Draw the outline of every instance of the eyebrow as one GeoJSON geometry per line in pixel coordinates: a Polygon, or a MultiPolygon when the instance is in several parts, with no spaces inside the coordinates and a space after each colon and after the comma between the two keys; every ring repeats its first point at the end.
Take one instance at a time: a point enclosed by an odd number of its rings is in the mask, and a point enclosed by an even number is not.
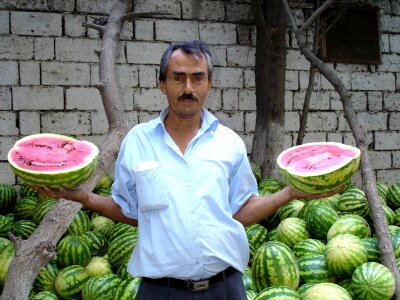
{"type": "MultiPolygon", "coordinates": [[[[188,75],[201,76],[205,76],[206,74],[205,72],[199,71],[200,72],[195,72],[188,75]]],[[[174,76],[177,76],[186,75],[188,74],[184,72],[174,71],[172,72],[174,76]]]]}

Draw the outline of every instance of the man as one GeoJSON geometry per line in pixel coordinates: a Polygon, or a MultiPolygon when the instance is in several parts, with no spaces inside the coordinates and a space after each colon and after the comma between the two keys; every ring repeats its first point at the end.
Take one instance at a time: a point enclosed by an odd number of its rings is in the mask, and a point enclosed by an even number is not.
{"type": "Polygon", "coordinates": [[[255,223],[270,215],[282,205],[296,198],[318,198],[334,194],[306,195],[287,187],[275,194],[264,197],[258,197],[257,184],[248,161],[245,145],[236,133],[219,123],[217,119],[203,108],[207,95],[211,88],[213,64],[211,55],[205,42],[194,41],[170,46],[161,59],[159,80],[162,93],[166,95],[168,106],[157,119],[134,126],[122,142],[116,165],[112,196],[108,197],[96,195],[79,187],[71,190],[38,188],[41,192],[51,196],[74,200],[99,213],[115,220],[138,226],[139,236],[127,270],[134,276],[143,278],[136,299],[170,299],[247,300],[241,277],[243,271],[248,262],[249,252],[247,240],[243,225],[255,223]]]}

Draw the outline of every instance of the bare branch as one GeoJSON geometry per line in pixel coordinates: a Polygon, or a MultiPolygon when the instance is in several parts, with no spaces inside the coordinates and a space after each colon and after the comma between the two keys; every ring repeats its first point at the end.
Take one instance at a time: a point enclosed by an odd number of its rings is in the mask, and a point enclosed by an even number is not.
{"type": "Polygon", "coordinates": [[[322,13],[336,1],[337,0],[327,0],[319,7],[317,9],[303,25],[300,29],[300,31],[304,32],[314,23],[317,18],[319,18],[322,13]]]}
{"type": "Polygon", "coordinates": [[[82,23],[82,26],[86,28],[91,28],[97,30],[102,34],[104,33],[105,27],[101,25],[92,24],[88,23],[82,23]]]}

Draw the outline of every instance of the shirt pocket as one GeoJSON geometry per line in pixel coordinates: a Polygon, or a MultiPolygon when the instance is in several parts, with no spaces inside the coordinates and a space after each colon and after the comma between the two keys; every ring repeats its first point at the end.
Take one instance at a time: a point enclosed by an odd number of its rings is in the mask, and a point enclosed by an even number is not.
{"type": "Polygon", "coordinates": [[[169,201],[167,195],[166,183],[163,179],[163,175],[164,168],[155,162],[150,168],[145,168],[144,170],[140,170],[135,173],[136,177],[136,190],[138,198],[138,205],[139,209],[143,212],[151,210],[157,210],[167,208],[169,205],[169,201]]]}

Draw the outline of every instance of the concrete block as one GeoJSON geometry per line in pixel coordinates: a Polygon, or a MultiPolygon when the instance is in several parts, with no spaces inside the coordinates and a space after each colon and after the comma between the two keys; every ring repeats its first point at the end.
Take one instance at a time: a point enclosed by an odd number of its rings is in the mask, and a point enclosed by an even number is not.
{"type": "Polygon", "coordinates": [[[138,76],[138,70],[137,66],[133,65],[121,64],[123,65],[117,65],[116,68],[116,79],[118,86],[122,89],[129,87],[136,87],[139,85],[138,76]]]}
{"type": "Polygon", "coordinates": [[[1,36],[0,51],[0,59],[4,60],[8,59],[13,60],[29,60],[33,58],[33,38],[20,36],[1,36]]]}
{"type": "MultiPolygon", "coordinates": [[[[346,89],[350,90],[351,88],[351,78],[350,74],[346,73],[341,73],[335,72],[336,74],[339,78],[346,89]]],[[[323,76],[321,76],[321,88],[325,90],[334,90],[334,88],[332,84],[323,76]]]]}
{"type": "Polygon", "coordinates": [[[73,62],[98,62],[98,56],[95,52],[95,50],[100,50],[101,44],[100,46],[101,40],[86,39],[74,38],[76,39],[64,38],[56,38],[55,44],[56,46],[56,58],[58,61],[73,62]]]}
{"type": "MultiPolygon", "coordinates": [[[[326,141],[326,133],[324,132],[306,132],[306,133],[303,140],[303,144],[305,143],[318,142],[322,142],[326,141]]],[[[297,139],[297,135],[296,133],[295,140],[297,139]]]]}
{"type": "Polygon", "coordinates": [[[199,25],[200,33],[200,39],[204,41],[209,44],[216,44],[223,45],[236,44],[236,25],[227,23],[203,23],[199,25]]]}
{"type": "Polygon", "coordinates": [[[140,41],[152,41],[154,38],[154,22],[150,20],[135,20],[134,25],[134,32],[135,40],[140,41]]]}
{"type": "Polygon", "coordinates": [[[400,151],[392,151],[393,159],[393,166],[394,168],[398,168],[399,170],[400,166],[400,151]]]}
{"type": "Polygon", "coordinates": [[[391,152],[389,151],[375,151],[371,150],[367,152],[369,154],[373,170],[374,169],[391,169],[392,167],[391,152]]]}
{"type": "Polygon", "coordinates": [[[149,121],[158,117],[160,113],[160,111],[148,112],[150,111],[138,111],[138,117],[137,115],[138,121],[138,123],[144,123],[149,121]]]}
{"type": "Polygon", "coordinates": [[[387,130],[387,126],[388,114],[384,112],[360,112],[358,113],[357,114],[357,118],[360,124],[364,129],[368,131],[379,130],[387,130]]]}
{"type": "MultiPolygon", "coordinates": [[[[132,127],[138,124],[138,118],[139,112],[137,111],[129,111],[125,113],[128,121],[129,126],[132,127]]],[[[145,113],[144,111],[143,113],[145,113]]]]}
{"type": "Polygon", "coordinates": [[[181,13],[182,15],[180,1],[178,0],[136,0],[138,1],[134,1],[134,6],[133,11],[136,12],[166,12],[172,14],[168,17],[173,18],[181,18],[181,13]]]}
{"type": "Polygon", "coordinates": [[[34,54],[35,60],[53,60],[55,56],[55,43],[53,38],[35,38],[34,43],[34,54]]]}
{"type": "Polygon", "coordinates": [[[389,116],[389,130],[400,130],[400,112],[391,112],[389,116]]]}
{"type": "Polygon", "coordinates": [[[226,46],[210,46],[209,48],[213,58],[214,66],[220,66],[222,67],[227,66],[227,51],[226,46]]]}
{"type": "Polygon", "coordinates": [[[221,93],[223,92],[219,89],[214,89],[212,88],[207,96],[205,106],[205,108],[214,111],[221,110],[222,108],[222,98],[221,93]]]}
{"type": "Polygon", "coordinates": [[[351,82],[353,90],[366,90],[375,91],[379,90],[388,91],[395,91],[395,78],[394,74],[390,73],[372,73],[374,74],[366,73],[351,73],[351,82]]]}
{"type": "Polygon", "coordinates": [[[132,40],[134,36],[134,30],[133,23],[131,22],[125,22],[121,31],[120,38],[122,40],[132,40]]]}
{"type": "Polygon", "coordinates": [[[61,134],[65,134],[78,135],[82,134],[86,135],[91,134],[91,117],[90,112],[69,111],[67,112],[46,112],[42,114],[41,119],[42,121],[41,126],[42,124],[41,132],[56,132],[61,134]]]}
{"type": "Polygon", "coordinates": [[[134,88],[123,88],[125,89],[120,89],[121,95],[122,104],[123,108],[125,111],[129,111],[134,109],[133,99],[134,99],[133,95],[134,95],[136,89],[134,88]]]}
{"type": "Polygon", "coordinates": [[[291,134],[285,134],[284,136],[283,149],[287,149],[293,146],[294,144],[293,139],[293,135],[291,134]]]}
{"type": "Polygon", "coordinates": [[[12,91],[13,101],[13,110],[31,110],[35,111],[40,110],[59,110],[64,109],[64,104],[63,89],[60,87],[52,87],[35,86],[31,87],[14,87],[12,91]]]}
{"type": "Polygon", "coordinates": [[[307,130],[310,131],[330,131],[337,130],[338,124],[337,116],[335,112],[310,112],[308,116],[307,126],[307,130]]]}
{"type": "Polygon", "coordinates": [[[380,38],[381,40],[381,52],[383,53],[387,53],[391,51],[390,48],[390,35],[388,34],[381,34],[380,38]]]}
{"type": "Polygon", "coordinates": [[[290,111],[286,111],[285,114],[285,125],[284,129],[287,133],[289,131],[293,131],[297,132],[299,130],[300,122],[300,116],[298,112],[290,111]]]}
{"type": "Polygon", "coordinates": [[[244,115],[244,119],[245,125],[244,123],[245,128],[245,132],[249,133],[253,133],[255,131],[256,117],[256,112],[254,111],[250,111],[252,112],[245,112],[244,115]]]}
{"type": "Polygon", "coordinates": [[[76,87],[66,88],[66,94],[65,92],[66,100],[66,110],[104,110],[102,100],[98,88],[76,87]]]}
{"type": "Polygon", "coordinates": [[[372,91],[367,93],[368,99],[368,110],[371,111],[378,111],[382,110],[383,106],[383,97],[382,92],[376,92],[372,91]]]}
{"type": "Polygon", "coordinates": [[[287,51],[286,60],[286,69],[289,70],[304,70],[308,71],[310,67],[310,64],[300,52],[295,50],[288,49],[287,51]]]}
{"type": "Polygon", "coordinates": [[[244,143],[246,148],[247,154],[250,155],[252,147],[252,143],[254,136],[252,133],[238,133],[239,137],[240,136],[244,143]]]}
{"type": "Polygon", "coordinates": [[[226,5],[226,20],[229,22],[240,23],[244,22],[247,23],[253,23],[254,21],[251,3],[239,3],[227,2],[226,5]]]}
{"type": "MultiPolygon", "coordinates": [[[[308,88],[310,77],[309,71],[299,71],[299,88],[305,90],[308,88]]],[[[321,76],[319,73],[315,73],[314,77],[314,81],[313,90],[317,91],[321,89],[321,76]]]]}
{"type": "Polygon", "coordinates": [[[285,105],[285,109],[286,111],[290,111],[293,110],[293,92],[291,91],[286,91],[285,94],[285,99],[284,97],[285,105]]]}
{"type": "Polygon", "coordinates": [[[243,87],[243,69],[241,68],[229,68],[231,67],[224,68],[220,68],[218,67],[214,69],[213,83],[214,87],[227,88],[239,88],[243,87]]]}
{"type": "Polygon", "coordinates": [[[0,34],[9,34],[10,32],[10,25],[9,27],[10,20],[10,16],[9,12],[5,11],[0,11],[0,34]]]}
{"type": "Polygon", "coordinates": [[[22,0],[17,1],[15,0],[2,0],[0,3],[0,8],[9,9],[9,10],[16,9],[20,9],[21,7],[28,10],[44,10],[44,11],[48,10],[47,3],[47,1],[42,1],[22,0]]]}
{"type": "Polygon", "coordinates": [[[127,59],[128,63],[145,64],[150,64],[159,65],[160,61],[162,55],[169,45],[169,44],[160,42],[156,43],[142,42],[127,42],[127,59]]]}
{"type": "Polygon", "coordinates": [[[294,91],[299,89],[299,73],[298,71],[288,70],[285,74],[285,89],[288,90],[294,90],[294,91]]]}
{"type": "Polygon", "coordinates": [[[134,96],[134,109],[154,111],[160,111],[167,106],[167,102],[166,98],[159,89],[140,89],[137,91],[135,91],[134,96]]]}
{"type": "Polygon", "coordinates": [[[138,74],[139,87],[154,88],[158,86],[158,81],[157,72],[158,68],[154,66],[145,66],[141,65],[139,66],[138,67],[138,74]]]}
{"type": "Polygon", "coordinates": [[[182,18],[185,19],[197,20],[218,21],[223,21],[225,18],[225,10],[223,2],[217,1],[204,0],[202,1],[182,1],[182,18]]]}
{"type": "Polygon", "coordinates": [[[389,185],[400,182],[400,169],[396,168],[398,169],[382,170],[377,170],[377,180],[381,182],[385,183],[389,185]]]}
{"type": "Polygon", "coordinates": [[[47,85],[90,85],[90,68],[89,64],[83,63],[73,63],[51,62],[42,62],[42,84],[47,85]]]}
{"type": "Polygon", "coordinates": [[[0,81],[2,85],[17,85],[19,81],[18,70],[18,63],[14,61],[0,61],[0,81]]]}
{"type": "Polygon", "coordinates": [[[257,109],[256,104],[256,98],[255,89],[247,89],[245,90],[239,90],[239,110],[248,111],[254,111],[257,109]]]}
{"type": "Polygon", "coordinates": [[[0,111],[0,127],[3,135],[17,135],[19,134],[19,130],[16,126],[16,120],[17,120],[15,112],[7,111],[0,111]]]}
{"type": "Polygon", "coordinates": [[[74,11],[75,7],[75,1],[73,0],[49,0],[48,2],[48,6],[51,11],[57,11],[70,12],[74,11]]]}
{"type": "Polygon", "coordinates": [[[40,113],[37,111],[19,111],[19,126],[20,134],[23,135],[28,135],[38,133],[40,132],[40,113]]]}
{"type": "Polygon", "coordinates": [[[27,61],[25,62],[20,62],[20,84],[23,85],[39,85],[40,83],[40,65],[38,62],[32,61],[27,61]]]}
{"type": "Polygon", "coordinates": [[[219,120],[221,124],[226,126],[230,128],[236,132],[244,132],[244,116],[243,112],[238,111],[234,112],[229,112],[217,111],[219,112],[215,112],[215,115],[219,120]]]}
{"type": "Polygon", "coordinates": [[[335,132],[328,132],[327,135],[327,141],[332,142],[342,143],[343,141],[343,137],[341,133],[335,132]]]}
{"type": "Polygon", "coordinates": [[[382,54],[382,63],[378,65],[378,71],[381,72],[397,72],[400,68],[400,57],[398,54],[394,53],[392,54],[382,54]]]}
{"type": "Polygon", "coordinates": [[[0,140],[0,160],[5,161],[7,160],[7,155],[9,151],[13,146],[18,139],[18,136],[2,136],[2,138],[0,140]]]}
{"type": "Polygon", "coordinates": [[[236,67],[240,66],[243,67],[253,67],[255,63],[255,49],[254,47],[244,46],[232,46],[227,48],[227,60],[228,66],[236,67]]]}
{"type": "Polygon", "coordinates": [[[255,88],[255,71],[252,69],[245,69],[244,72],[244,87],[247,88],[255,88]]]}
{"type": "Polygon", "coordinates": [[[96,110],[98,111],[94,111],[90,112],[91,116],[92,124],[92,134],[104,134],[108,132],[109,124],[104,110],[96,110]]]}
{"type": "Polygon", "coordinates": [[[159,41],[175,42],[179,42],[187,40],[195,40],[199,39],[199,34],[198,23],[193,21],[171,20],[155,20],[155,39],[159,41]]]}
{"type": "Polygon", "coordinates": [[[383,95],[383,106],[385,110],[392,111],[398,111],[399,109],[399,96],[397,93],[393,92],[384,92],[383,95]]]}
{"type": "Polygon", "coordinates": [[[2,182],[4,184],[9,184],[13,185],[16,184],[16,177],[10,166],[8,162],[0,162],[0,170],[1,168],[2,172],[0,172],[0,182],[2,182]]]}
{"type": "MultiPolygon", "coordinates": [[[[330,92],[324,91],[316,91],[311,94],[310,102],[309,105],[309,109],[314,111],[315,110],[329,110],[330,108],[330,92]]],[[[303,109],[306,93],[305,91],[301,91],[297,92],[293,92],[293,108],[296,109],[301,110],[303,109]]]]}
{"type": "Polygon", "coordinates": [[[400,16],[386,15],[382,15],[380,19],[380,28],[381,32],[392,33],[400,33],[400,16]]]}
{"type": "Polygon", "coordinates": [[[399,150],[400,148],[400,132],[376,132],[375,135],[375,150],[399,150]]]}
{"type": "Polygon", "coordinates": [[[11,110],[12,108],[11,88],[12,87],[0,87],[0,110],[11,110]]]}
{"type": "Polygon", "coordinates": [[[55,13],[29,12],[15,11],[11,13],[11,34],[22,35],[47,36],[62,36],[62,15],[55,13]]]}
{"type": "MultiPolygon", "coordinates": [[[[394,35],[390,34],[392,35],[388,35],[390,43],[390,52],[400,53],[400,35],[396,34],[397,35],[392,34],[394,35]]],[[[387,52],[389,52],[388,50],[387,52]]]]}
{"type": "Polygon", "coordinates": [[[243,25],[239,24],[237,27],[238,41],[240,45],[252,45],[252,27],[249,25],[243,25]]]}
{"type": "Polygon", "coordinates": [[[86,18],[84,15],[68,14],[64,16],[65,36],[72,37],[84,37],[86,33],[86,28],[81,25],[86,22],[86,18]]]}
{"type": "Polygon", "coordinates": [[[113,1],[95,0],[88,1],[84,0],[76,0],[76,11],[80,13],[101,14],[106,14],[108,15],[110,13],[114,3],[113,1]]]}
{"type": "Polygon", "coordinates": [[[239,108],[239,91],[240,90],[231,88],[232,89],[226,89],[222,90],[222,95],[223,95],[222,99],[222,103],[223,103],[222,109],[227,111],[234,110],[238,110],[239,108]]]}

